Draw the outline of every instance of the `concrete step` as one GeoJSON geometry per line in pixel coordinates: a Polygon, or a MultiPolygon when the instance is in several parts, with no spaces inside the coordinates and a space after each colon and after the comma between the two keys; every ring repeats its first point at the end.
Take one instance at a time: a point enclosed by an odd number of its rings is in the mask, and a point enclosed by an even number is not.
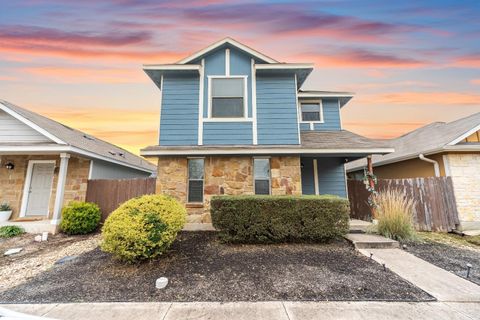
{"type": "Polygon", "coordinates": [[[350,219],[349,225],[350,229],[349,233],[359,233],[366,232],[371,228],[372,224],[371,222],[364,221],[356,219],[350,219]]]}
{"type": "Polygon", "coordinates": [[[349,241],[358,249],[382,249],[399,248],[399,242],[382,236],[372,234],[348,233],[345,238],[349,241]]]}

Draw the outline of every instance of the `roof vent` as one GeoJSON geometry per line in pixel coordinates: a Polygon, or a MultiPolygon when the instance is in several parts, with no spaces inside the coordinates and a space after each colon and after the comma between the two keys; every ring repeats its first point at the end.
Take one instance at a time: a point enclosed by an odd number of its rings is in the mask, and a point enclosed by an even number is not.
{"type": "Polygon", "coordinates": [[[86,134],[83,135],[84,138],[92,141],[95,140],[93,137],[86,134]]]}

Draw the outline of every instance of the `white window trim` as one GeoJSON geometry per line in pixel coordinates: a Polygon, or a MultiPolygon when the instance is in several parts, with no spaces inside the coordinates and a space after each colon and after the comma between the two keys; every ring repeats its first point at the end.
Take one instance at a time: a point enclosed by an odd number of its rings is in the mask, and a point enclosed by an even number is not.
{"type": "Polygon", "coordinates": [[[271,166],[271,157],[269,156],[266,156],[262,157],[253,157],[252,160],[253,174],[252,172],[253,180],[254,195],[258,195],[256,194],[255,181],[256,181],[255,176],[255,160],[258,159],[264,159],[269,161],[269,194],[267,195],[271,195],[272,193],[272,185],[271,166]]]}
{"type": "Polygon", "coordinates": [[[205,187],[205,157],[187,157],[187,177],[186,204],[195,204],[193,205],[203,204],[205,199],[204,189],[205,187]],[[203,161],[203,179],[190,179],[189,174],[189,160],[193,160],[194,159],[202,159],[203,161]],[[202,181],[202,201],[200,202],[193,202],[189,201],[189,187],[190,181],[202,181]]]}
{"type": "Polygon", "coordinates": [[[50,163],[54,163],[54,171],[52,177],[52,181],[50,190],[49,201],[47,212],[45,216],[48,217],[50,212],[50,200],[53,188],[53,183],[55,176],[55,170],[56,160],[29,160],[27,168],[27,173],[24,185],[21,207],[19,217],[25,217],[26,213],[29,196],[29,190],[33,173],[33,164],[50,163]]]}
{"type": "Polygon", "coordinates": [[[299,109],[300,123],[306,123],[310,124],[310,129],[313,130],[313,124],[318,123],[324,123],[324,119],[323,104],[322,100],[303,100],[299,101],[299,109]],[[320,120],[318,121],[303,121],[302,110],[302,104],[319,104],[320,110],[320,120]]]}
{"type": "Polygon", "coordinates": [[[213,121],[226,122],[238,121],[246,118],[248,121],[252,121],[251,118],[248,118],[248,81],[247,83],[248,76],[244,75],[234,76],[229,76],[214,75],[210,76],[207,76],[208,80],[208,118],[203,121],[211,120],[212,119],[216,119],[213,121]],[[226,118],[213,118],[212,115],[212,79],[236,79],[244,79],[244,95],[243,99],[244,103],[244,117],[226,118]]]}

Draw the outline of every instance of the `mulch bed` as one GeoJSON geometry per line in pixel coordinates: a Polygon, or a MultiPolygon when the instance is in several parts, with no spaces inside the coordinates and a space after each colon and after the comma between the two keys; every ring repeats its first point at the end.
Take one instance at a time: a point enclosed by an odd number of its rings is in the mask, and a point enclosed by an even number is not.
{"type": "Polygon", "coordinates": [[[262,301],[285,300],[378,300],[413,301],[430,301],[434,299],[423,291],[355,251],[347,242],[341,241],[328,244],[237,245],[220,244],[214,232],[185,232],[180,234],[169,253],[157,260],[134,265],[122,264],[97,248],[70,262],[55,266],[29,281],[0,294],[0,302],[7,303],[99,302],[104,301],[262,301]],[[155,280],[162,276],[169,277],[168,287],[162,290],[155,289],[155,280]]]}
{"type": "Polygon", "coordinates": [[[407,251],[424,260],[470,281],[480,285],[480,250],[471,249],[458,247],[453,245],[449,245],[429,240],[423,240],[425,241],[414,243],[407,243],[407,251]],[[469,262],[472,266],[469,278],[466,278],[467,272],[467,265],[469,262]]]}

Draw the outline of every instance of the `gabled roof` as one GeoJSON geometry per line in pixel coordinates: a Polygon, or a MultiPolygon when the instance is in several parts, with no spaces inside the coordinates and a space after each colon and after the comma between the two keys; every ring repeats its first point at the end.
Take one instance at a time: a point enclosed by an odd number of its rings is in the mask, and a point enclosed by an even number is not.
{"type": "Polygon", "coordinates": [[[53,120],[36,113],[20,107],[6,101],[0,99],[0,110],[4,111],[50,139],[53,143],[30,144],[26,146],[15,144],[17,145],[0,144],[0,150],[3,145],[6,150],[20,150],[27,147],[38,152],[47,151],[70,152],[80,154],[90,158],[94,158],[147,172],[154,172],[156,167],[142,158],[112,144],[97,138],[75,129],[71,128],[53,120]]]}
{"type": "MultiPolygon", "coordinates": [[[[410,159],[416,158],[421,154],[426,155],[449,151],[463,151],[476,150],[480,151],[480,144],[463,144],[461,141],[476,131],[480,130],[480,112],[461,119],[447,123],[443,122],[435,122],[410,132],[397,138],[386,140],[395,148],[395,152],[382,156],[373,156],[372,160],[374,166],[378,166],[410,159]]],[[[354,171],[362,168],[366,166],[366,159],[361,159],[348,163],[346,167],[348,171],[354,171]]]]}
{"type": "Polygon", "coordinates": [[[333,155],[358,158],[370,154],[377,153],[382,154],[394,151],[386,142],[369,139],[346,130],[337,130],[335,131],[317,131],[301,132],[301,145],[213,145],[191,146],[150,146],[141,150],[141,154],[145,156],[188,155],[238,155],[243,154],[254,155],[288,154],[305,155],[333,155]]]}
{"type": "Polygon", "coordinates": [[[245,52],[246,52],[260,60],[261,60],[267,63],[278,63],[278,61],[263,54],[235,40],[229,37],[227,37],[208,46],[177,62],[176,64],[185,64],[197,59],[209,52],[215,50],[215,49],[224,45],[229,44],[245,52]]]}

